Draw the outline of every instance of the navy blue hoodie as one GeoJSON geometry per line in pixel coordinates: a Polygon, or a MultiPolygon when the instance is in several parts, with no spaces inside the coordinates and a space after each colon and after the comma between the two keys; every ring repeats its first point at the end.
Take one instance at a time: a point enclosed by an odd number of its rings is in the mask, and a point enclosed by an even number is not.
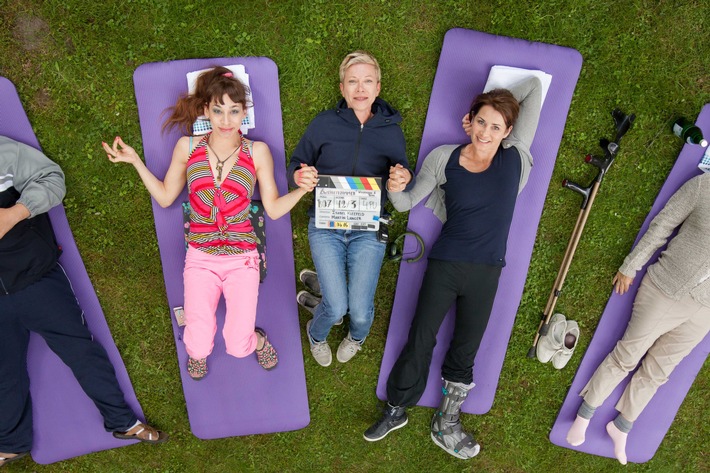
{"type": "MultiPolygon", "coordinates": [[[[0,241],[0,296],[18,291],[41,279],[44,275],[56,265],[60,253],[47,212],[31,218],[21,221],[10,230],[0,241]]],[[[11,208],[21,195],[12,187],[0,192],[0,208],[11,208]]]]}
{"type": "MultiPolygon", "coordinates": [[[[289,185],[295,188],[294,173],[302,163],[316,167],[319,174],[328,175],[381,177],[383,186],[386,186],[390,167],[398,163],[409,170],[409,165],[406,157],[404,136],[399,125],[402,120],[401,115],[386,102],[377,97],[372,106],[373,115],[365,124],[361,124],[352,109],[348,108],[346,101],[341,98],[335,109],[322,112],[312,120],[298,144],[291,158],[287,173],[289,185]]],[[[382,209],[387,199],[387,192],[382,190],[382,209]]],[[[310,216],[314,216],[314,206],[307,211],[310,216]]],[[[413,178],[408,187],[414,184],[413,178]]]]}

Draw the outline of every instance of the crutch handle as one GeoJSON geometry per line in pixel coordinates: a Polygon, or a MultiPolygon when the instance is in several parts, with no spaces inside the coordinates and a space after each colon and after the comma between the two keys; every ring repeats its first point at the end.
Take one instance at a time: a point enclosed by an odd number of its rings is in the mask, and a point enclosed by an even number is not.
{"type": "Polygon", "coordinates": [[[573,181],[566,179],[562,180],[562,186],[566,188],[574,191],[582,195],[583,199],[581,207],[582,209],[586,208],[589,198],[592,186],[587,187],[583,187],[579,184],[573,181]]]}
{"type": "Polygon", "coordinates": [[[585,156],[585,162],[594,166],[600,169],[604,166],[604,160],[598,157],[591,154],[589,154],[585,156]]]}
{"type": "Polygon", "coordinates": [[[618,144],[621,139],[629,130],[632,126],[635,119],[635,114],[628,115],[621,111],[620,109],[616,108],[611,113],[615,123],[617,132],[614,142],[618,144]]]}

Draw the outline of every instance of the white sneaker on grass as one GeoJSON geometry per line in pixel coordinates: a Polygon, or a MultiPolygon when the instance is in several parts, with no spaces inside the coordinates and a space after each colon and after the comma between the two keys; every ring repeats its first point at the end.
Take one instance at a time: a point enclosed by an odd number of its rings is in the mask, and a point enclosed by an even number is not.
{"type": "Polygon", "coordinates": [[[536,349],[536,354],[539,361],[543,363],[547,363],[552,359],[556,352],[560,350],[563,345],[566,327],[566,319],[564,315],[556,312],[550,319],[547,333],[539,338],[536,349]]]}
{"type": "Polygon", "coordinates": [[[345,363],[352,359],[361,349],[361,343],[357,341],[352,339],[349,332],[348,335],[343,339],[338,348],[336,356],[338,361],[342,363],[345,363]]]}
{"type": "Polygon", "coordinates": [[[310,335],[310,328],[313,318],[307,322],[306,329],[312,355],[318,364],[324,367],[329,366],[332,362],[332,353],[327,341],[318,342],[314,341],[310,335]]]}

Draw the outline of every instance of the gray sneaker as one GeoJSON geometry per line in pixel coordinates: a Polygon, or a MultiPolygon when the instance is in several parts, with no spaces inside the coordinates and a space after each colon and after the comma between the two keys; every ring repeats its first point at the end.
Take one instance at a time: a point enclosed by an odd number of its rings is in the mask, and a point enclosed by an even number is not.
{"type": "Polygon", "coordinates": [[[345,363],[352,359],[361,349],[361,342],[352,339],[349,332],[348,335],[343,339],[338,348],[336,357],[339,362],[345,363]]]}
{"type": "MultiPolygon", "coordinates": [[[[321,297],[315,296],[307,291],[300,291],[297,295],[297,302],[300,306],[304,308],[312,314],[315,315],[315,309],[317,305],[321,303],[321,297]]],[[[342,317],[333,325],[342,325],[344,320],[342,317]]]]}
{"type": "Polygon", "coordinates": [[[304,308],[312,314],[315,314],[315,309],[321,301],[321,297],[317,297],[310,293],[306,291],[300,291],[297,295],[297,302],[300,306],[304,308]]]}
{"type": "Polygon", "coordinates": [[[299,277],[300,281],[312,292],[318,296],[322,295],[320,286],[317,274],[315,271],[309,269],[305,269],[300,272],[299,277]]]}
{"type": "Polygon", "coordinates": [[[332,353],[327,341],[317,342],[313,341],[310,335],[310,327],[313,319],[308,321],[306,326],[307,336],[309,340],[311,353],[318,364],[324,367],[329,366],[332,362],[332,353]]]}

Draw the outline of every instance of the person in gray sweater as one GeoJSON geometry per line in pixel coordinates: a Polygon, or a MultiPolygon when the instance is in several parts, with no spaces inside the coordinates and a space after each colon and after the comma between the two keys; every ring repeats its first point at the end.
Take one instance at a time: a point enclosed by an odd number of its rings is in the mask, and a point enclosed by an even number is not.
{"type": "Polygon", "coordinates": [[[411,191],[402,183],[388,186],[388,194],[397,211],[409,210],[430,194],[426,204],[443,223],[442,232],[432,247],[407,342],[393,368],[387,382],[388,403],[383,416],[363,434],[367,441],[378,441],[395,429],[407,424],[406,408],[415,405],[423,394],[439,327],[452,304],[456,304],[456,323],[453,336],[441,371],[444,382],[443,399],[431,423],[431,437],[436,445],[458,458],[467,459],[474,457],[480,448],[472,435],[464,431],[459,420],[460,408],[473,386],[473,364],[491,312],[505,258],[507,240],[517,197],[527,181],[532,165],[530,147],[538,124],[542,88],[539,79],[532,77],[517,84],[509,90],[498,89],[476,96],[463,123],[470,138],[466,144],[441,146],[428,153],[411,191]]]}
{"type": "Polygon", "coordinates": [[[673,195],[665,206],[652,221],[647,231],[634,249],[626,258],[613,279],[615,291],[621,295],[627,292],[637,273],[659,248],[663,246],[676,228],[680,226],[677,234],[670,242],[657,261],[651,265],[641,282],[627,329],[611,353],[604,359],[580,394],[584,399],[567,437],[567,442],[576,447],[584,442],[586,429],[594,412],[643,357],[641,365],[631,379],[615,407],[619,414],[615,419],[607,424],[606,429],[614,444],[615,455],[622,465],[627,463],[625,449],[627,436],[636,420],[657,391],[658,387],[664,384],[674,369],[710,331],[710,202],[707,198],[710,193],[710,174],[703,174],[690,179],[673,195]]]}
{"type": "Polygon", "coordinates": [[[168,435],[139,420],[126,402],[112,365],[104,348],[93,339],[68,278],[58,260],[61,251],[56,241],[47,211],[61,203],[65,193],[64,175],[60,167],[35,148],[0,135],[0,403],[0,467],[19,460],[28,454],[33,445],[33,413],[27,364],[27,355],[31,331],[39,334],[55,354],[69,367],[87,396],[93,401],[104,420],[104,427],[117,438],[157,444],[168,440],[168,435]]]}

